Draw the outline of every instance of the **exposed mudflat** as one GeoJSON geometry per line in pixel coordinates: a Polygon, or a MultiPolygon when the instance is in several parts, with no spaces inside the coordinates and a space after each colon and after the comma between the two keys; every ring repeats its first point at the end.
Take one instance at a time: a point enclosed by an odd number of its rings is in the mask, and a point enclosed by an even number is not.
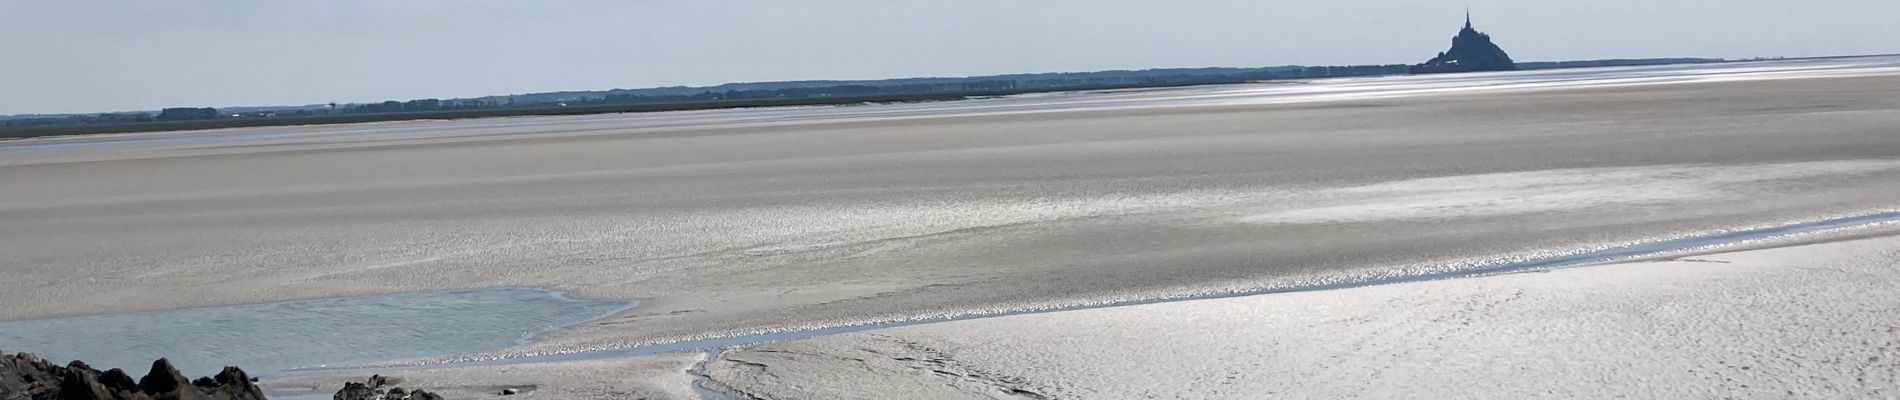
{"type": "Polygon", "coordinates": [[[1900,294],[1900,236],[1530,273],[1331,290],[1164,303],[947,322],[758,345],[725,352],[708,366],[711,377],[739,392],[767,399],[886,399],[1191,398],[1195,399],[1326,398],[1888,398],[1900,395],[1900,294]]]}
{"type": "Polygon", "coordinates": [[[1657,237],[1900,207],[1900,90],[1893,58],[1826,62],[1748,64],[1566,75],[1486,74],[1451,77],[1365,79],[1047,96],[926,104],[401,123],[80,137],[0,143],[0,301],[0,320],[469,287],[536,287],[588,298],[639,299],[639,308],[542,337],[519,352],[597,348],[696,335],[1161,293],[1657,237]]]}
{"type": "MultiPolygon", "coordinates": [[[[702,359],[702,355],[694,353],[678,353],[645,357],[553,363],[418,370],[394,372],[392,385],[413,388],[424,388],[450,399],[497,398],[503,390],[512,389],[525,398],[575,400],[677,400],[700,399],[692,390],[692,379],[685,370],[702,359]]],[[[370,374],[366,373],[292,377],[266,380],[262,385],[272,399],[311,400],[332,399],[331,395],[349,381],[362,381],[370,374]]]]}

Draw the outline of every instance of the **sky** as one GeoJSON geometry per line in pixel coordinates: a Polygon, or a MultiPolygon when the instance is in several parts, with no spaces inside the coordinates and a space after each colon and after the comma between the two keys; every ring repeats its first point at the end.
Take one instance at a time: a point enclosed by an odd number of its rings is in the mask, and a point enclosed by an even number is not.
{"type": "Polygon", "coordinates": [[[808,79],[859,79],[1178,67],[1418,63],[1447,48],[1469,5],[1478,26],[1520,61],[1616,58],[1810,56],[1900,53],[1900,0],[1309,0],[1300,2],[1269,0],[384,0],[0,0],[0,114],[148,110],[171,106],[288,105],[481,96],[499,94],[808,79]]]}

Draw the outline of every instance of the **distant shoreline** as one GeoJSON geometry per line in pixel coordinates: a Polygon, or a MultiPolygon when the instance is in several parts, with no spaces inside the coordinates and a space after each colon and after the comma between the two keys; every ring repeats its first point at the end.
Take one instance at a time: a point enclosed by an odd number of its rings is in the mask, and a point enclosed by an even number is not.
{"type": "MultiPolygon", "coordinates": [[[[779,99],[569,106],[547,106],[443,111],[248,118],[41,127],[0,129],[0,140],[77,135],[177,131],[256,127],[344,124],[420,120],[444,120],[528,116],[552,116],[706,110],[748,108],[837,105],[869,103],[902,103],[963,100],[975,98],[1058,92],[1197,86],[1215,83],[1198,84],[1152,85],[1119,85],[1038,90],[951,92],[915,95],[834,97],[818,99],[779,99]]],[[[1243,83],[1239,82],[1225,82],[1220,84],[1243,83]]]]}
{"type": "MultiPolygon", "coordinates": [[[[1201,86],[1289,80],[1285,79],[1216,79],[1201,82],[1048,87],[999,90],[953,91],[917,94],[850,96],[816,98],[721,100],[566,106],[555,105],[413,112],[343,114],[257,118],[227,118],[200,120],[67,125],[15,128],[0,128],[0,140],[80,135],[159,132],[261,127],[345,124],[439,119],[444,120],[528,116],[552,116],[709,110],[747,108],[838,105],[872,103],[905,103],[964,100],[978,98],[1043,93],[1201,86]]],[[[1766,61],[1841,59],[1892,56],[1888,54],[1731,60],[1684,58],[1619,59],[1575,61],[1520,62],[1520,70],[1539,70],[1602,67],[1732,63],[1766,61]]],[[[1403,74],[1377,74],[1364,76],[1394,76],[1403,74]]]]}

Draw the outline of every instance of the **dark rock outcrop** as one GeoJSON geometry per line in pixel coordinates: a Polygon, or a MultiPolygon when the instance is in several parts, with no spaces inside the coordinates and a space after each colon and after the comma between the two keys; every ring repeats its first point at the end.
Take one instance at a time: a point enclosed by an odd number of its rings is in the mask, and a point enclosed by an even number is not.
{"type": "Polygon", "coordinates": [[[227,367],[215,377],[189,381],[166,359],[154,361],[151,371],[135,383],[129,375],[118,369],[101,372],[80,361],[74,361],[62,367],[30,354],[0,354],[0,400],[264,400],[265,396],[243,371],[235,367],[227,367]]]}
{"type": "Polygon", "coordinates": [[[333,395],[333,400],[369,400],[373,398],[381,398],[373,390],[370,386],[363,383],[353,382],[347,382],[345,386],[333,395]]]}
{"type": "Polygon", "coordinates": [[[112,390],[108,389],[98,381],[97,375],[87,373],[84,369],[69,367],[65,369],[59,389],[58,399],[112,399],[117,397],[112,390]]]}
{"type": "Polygon", "coordinates": [[[442,396],[419,389],[413,390],[406,390],[400,387],[383,388],[391,383],[388,378],[378,375],[374,375],[364,382],[347,382],[344,387],[333,395],[333,400],[443,400],[442,396]]]}
{"type": "Polygon", "coordinates": [[[1475,30],[1467,16],[1466,25],[1453,39],[1451,49],[1424,63],[1413,66],[1410,72],[1416,74],[1517,70],[1516,64],[1505,51],[1491,41],[1490,36],[1475,30]]]}
{"type": "Polygon", "coordinates": [[[115,368],[104,372],[99,375],[98,380],[101,384],[115,391],[137,391],[137,386],[136,381],[121,369],[115,368]]]}
{"type": "Polygon", "coordinates": [[[138,388],[141,392],[150,393],[167,393],[176,392],[188,385],[190,381],[166,359],[162,358],[153,362],[149,372],[138,381],[138,388]]]}

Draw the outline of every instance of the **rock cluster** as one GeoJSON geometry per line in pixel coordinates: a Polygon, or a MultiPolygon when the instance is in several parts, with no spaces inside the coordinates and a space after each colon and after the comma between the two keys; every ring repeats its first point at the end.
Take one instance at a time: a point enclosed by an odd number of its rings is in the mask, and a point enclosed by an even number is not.
{"type": "Polygon", "coordinates": [[[1410,72],[1416,74],[1493,71],[1505,71],[1518,69],[1516,64],[1505,51],[1491,41],[1490,36],[1475,30],[1468,17],[1465,26],[1453,40],[1451,48],[1425,63],[1413,66],[1410,72]]]}
{"type": "Polygon", "coordinates": [[[0,400],[264,400],[265,396],[244,371],[235,367],[226,367],[215,376],[189,380],[167,360],[161,358],[153,363],[150,371],[136,381],[121,369],[112,369],[101,372],[80,361],[73,361],[64,367],[30,354],[0,354],[0,400]]]}
{"type": "Polygon", "coordinates": [[[333,400],[443,400],[442,396],[419,389],[409,391],[399,387],[383,388],[390,383],[387,378],[378,375],[374,375],[365,382],[349,382],[341,389],[332,396],[333,400]]]}

